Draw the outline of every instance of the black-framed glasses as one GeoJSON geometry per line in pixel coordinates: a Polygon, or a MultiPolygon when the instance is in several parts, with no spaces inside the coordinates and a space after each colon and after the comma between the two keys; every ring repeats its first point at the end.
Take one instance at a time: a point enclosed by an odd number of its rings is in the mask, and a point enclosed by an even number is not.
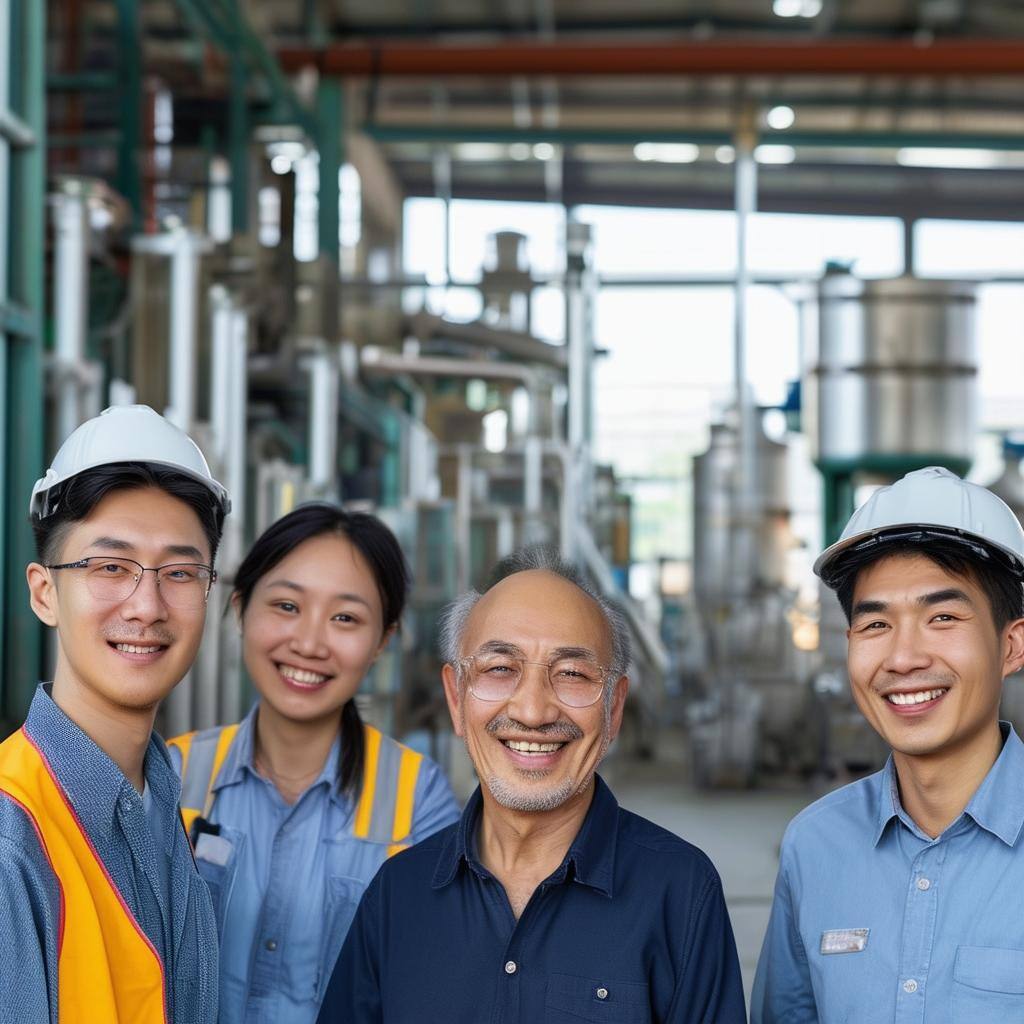
{"type": "Polygon", "coordinates": [[[204,605],[217,575],[211,566],[198,563],[172,563],[153,568],[143,566],[135,560],[120,557],[92,556],[73,562],[44,566],[52,570],[80,570],[87,588],[95,599],[114,604],[127,600],[133,595],[146,572],[153,572],[162,598],[168,605],[181,609],[194,609],[204,605]]]}
{"type": "Polygon", "coordinates": [[[608,669],[589,657],[563,656],[557,657],[550,662],[534,662],[505,652],[483,652],[461,659],[456,668],[468,679],[468,691],[477,699],[487,702],[503,702],[510,699],[522,680],[527,665],[536,665],[547,670],[547,678],[557,700],[569,707],[581,708],[593,705],[603,696],[608,669]]]}

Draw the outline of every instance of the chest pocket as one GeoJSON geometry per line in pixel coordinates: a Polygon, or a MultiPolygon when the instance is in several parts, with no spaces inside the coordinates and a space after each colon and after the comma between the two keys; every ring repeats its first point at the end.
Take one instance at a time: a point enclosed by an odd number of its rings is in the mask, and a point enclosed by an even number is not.
{"type": "Polygon", "coordinates": [[[196,866],[211,894],[217,924],[218,938],[222,940],[225,916],[232,892],[243,845],[246,838],[245,833],[223,825],[218,836],[200,835],[195,851],[196,866]]]}
{"type": "Polygon", "coordinates": [[[548,979],[545,1021],[549,1024],[571,1024],[580,1020],[613,1024],[650,1024],[652,1017],[647,984],[617,981],[609,978],[589,978],[553,973],[548,979]]]}
{"type": "Polygon", "coordinates": [[[989,947],[959,946],[955,960],[952,1002],[952,1019],[955,1024],[984,1024],[991,1021],[995,1024],[1024,1020],[1024,950],[989,947]]]}

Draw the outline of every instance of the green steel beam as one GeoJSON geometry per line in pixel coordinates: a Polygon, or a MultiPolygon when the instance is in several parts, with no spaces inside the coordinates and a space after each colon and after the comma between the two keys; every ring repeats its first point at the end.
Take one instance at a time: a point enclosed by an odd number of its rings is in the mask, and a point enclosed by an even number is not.
{"type": "Polygon", "coordinates": [[[98,92],[113,91],[119,88],[120,82],[118,75],[104,72],[83,72],[71,74],[61,74],[51,73],[47,78],[46,87],[49,92],[98,92]]]}
{"type": "Polygon", "coordinates": [[[52,149],[69,148],[108,148],[121,147],[123,140],[121,132],[115,131],[101,131],[86,133],[70,133],[52,134],[47,137],[47,146],[52,149]]]}
{"type": "Polygon", "coordinates": [[[244,234],[248,232],[250,203],[250,165],[249,154],[250,132],[250,114],[247,94],[248,82],[248,71],[244,59],[237,53],[230,58],[230,82],[228,132],[228,146],[231,171],[231,225],[233,233],[244,234]]]}
{"type": "MultiPolygon", "coordinates": [[[[730,132],[701,130],[603,129],[485,127],[429,124],[387,124],[367,122],[360,127],[364,133],[381,143],[422,142],[448,144],[464,142],[531,143],[545,142],[564,145],[634,145],[641,142],[684,142],[707,145],[731,144],[733,137],[730,132]]],[[[758,138],[761,143],[811,147],[846,148],[902,148],[906,147],[987,149],[1009,151],[1024,151],[1024,134],[957,134],[937,132],[881,131],[831,132],[805,131],[766,131],[758,138]]]]}
{"type": "Polygon", "coordinates": [[[42,669],[42,627],[28,606],[23,567],[34,558],[34,542],[26,514],[31,487],[44,468],[44,402],[41,317],[44,300],[43,256],[46,165],[45,134],[45,4],[30,0],[12,5],[11,26],[0,26],[0,31],[10,30],[11,66],[0,71],[10,75],[11,105],[36,138],[36,145],[11,152],[10,193],[0,195],[0,202],[9,203],[9,238],[0,240],[16,258],[10,260],[9,298],[14,309],[25,312],[22,327],[30,333],[8,337],[0,406],[4,472],[4,504],[7,510],[2,537],[0,616],[0,678],[2,684],[0,717],[11,727],[23,718],[42,669]]]}
{"type": "Polygon", "coordinates": [[[39,328],[37,316],[30,310],[16,303],[6,302],[0,302],[0,333],[10,334],[22,338],[33,338],[37,336],[39,328]]]}
{"type": "Polygon", "coordinates": [[[317,131],[315,136],[319,154],[318,230],[320,252],[329,256],[337,266],[340,260],[339,238],[340,216],[339,173],[343,161],[344,109],[342,85],[339,79],[323,77],[319,83],[316,102],[317,131]]]}
{"type": "Polygon", "coordinates": [[[117,0],[119,57],[118,64],[118,96],[120,120],[117,153],[116,187],[128,203],[132,213],[134,231],[140,230],[143,222],[142,197],[142,184],[139,157],[141,146],[142,118],[142,53],[140,27],[139,0],[117,0]]]}

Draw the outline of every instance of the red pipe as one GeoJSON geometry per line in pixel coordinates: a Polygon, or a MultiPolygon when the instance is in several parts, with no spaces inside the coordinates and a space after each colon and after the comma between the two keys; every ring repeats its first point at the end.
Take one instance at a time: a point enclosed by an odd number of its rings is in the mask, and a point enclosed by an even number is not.
{"type": "Polygon", "coordinates": [[[625,45],[566,43],[509,44],[486,46],[384,44],[379,46],[337,44],[326,48],[287,48],[278,52],[283,69],[293,72],[311,64],[330,77],[389,76],[636,75],[811,75],[822,76],[880,74],[897,75],[1024,76],[1024,41],[980,39],[976,40],[942,40],[920,45],[912,41],[832,40],[805,42],[674,43],[625,45]]]}

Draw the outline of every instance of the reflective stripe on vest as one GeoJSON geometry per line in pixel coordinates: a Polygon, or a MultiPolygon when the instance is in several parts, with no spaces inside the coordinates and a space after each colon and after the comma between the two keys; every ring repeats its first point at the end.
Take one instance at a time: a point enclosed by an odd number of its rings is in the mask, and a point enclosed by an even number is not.
{"type": "MultiPolygon", "coordinates": [[[[365,739],[363,777],[352,830],[355,837],[388,845],[388,857],[409,846],[405,841],[412,831],[416,787],[423,755],[384,735],[374,727],[364,724],[365,739]]],[[[182,757],[182,815],[189,832],[197,816],[208,817],[213,805],[216,779],[238,730],[238,724],[186,734],[168,741],[168,745],[178,749],[182,757]]]]}
{"type": "Polygon", "coordinates": [[[166,1024],[164,970],[159,955],[125,903],[41,751],[22,728],[0,745],[0,791],[18,804],[30,818],[58,884],[61,896],[57,973],[58,977],[58,1024],[166,1024]]]}

